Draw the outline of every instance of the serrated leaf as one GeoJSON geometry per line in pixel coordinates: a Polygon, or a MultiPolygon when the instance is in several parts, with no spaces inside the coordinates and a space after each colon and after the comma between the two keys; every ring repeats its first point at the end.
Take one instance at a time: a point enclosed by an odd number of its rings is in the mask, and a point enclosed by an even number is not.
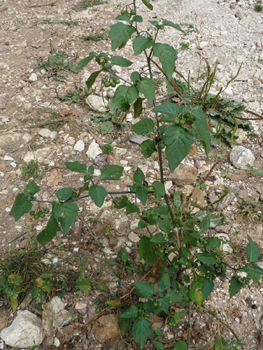
{"type": "Polygon", "coordinates": [[[114,65],[116,65],[124,67],[128,67],[132,65],[132,62],[127,59],[124,58],[120,56],[112,56],[111,59],[111,63],[114,65]]]}
{"type": "Polygon", "coordinates": [[[182,298],[181,294],[180,294],[176,291],[175,290],[171,290],[167,295],[168,298],[172,300],[173,304],[174,303],[178,302],[182,300],[182,298]]]}
{"type": "Polygon", "coordinates": [[[135,204],[130,202],[129,200],[126,205],[126,215],[127,215],[131,213],[140,212],[140,209],[135,204]]]}
{"type": "Polygon", "coordinates": [[[92,52],[89,56],[79,61],[78,65],[75,67],[73,69],[74,72],[77,72],[86,66],[92,59],[98,55],[96,52],[92,52]]]}
{"type": "Polygon", "coordinates": [[[259,266],[255,264],[250,267],[245,267],[241,270],[247,273],[247,277],[252,279],[254,284],[259,283],[261,276],[262,274],[263,276],[263,269],[259,267],[259,266]]]}
{"type": "Polygon", "coordinates": [[[79,209],[76,203],[74,202],[66,202],[65,204],[64,202],[56,213],[55,218],[60,222],[62,230],[63,230],[63,234],[66,235],[70,227],[74,222],[76,217],[77,217],[79,209]]]}
{"type": "Polygon", "coordinates": [[[214,286],[214,282],[205,278],[203,278],[202,283],[202,292],[204,299],[208,299],[207,298],[211,293],[213,290],[214,286]]]}
{"type": "Polygon", "coordinates": [[[123,247],[121,247],[118,253],[119,258],[124,262],[127,262],[128,260],[128,255],[126,251],[123,247]]]}
{"type": "Polygon", "coordinates": [[[98,129],[99,133],[104,134],[102,135],[111,133],[114,129],[111,121],[104,121],[106,122],[102,122],[99,126],[98,129]]]}
{"type": "Polygon", "coordinates": [[[154,265],[157,261],[158,259],[155,250],[155,244],[150,242],[150,240],[148,237],[144,236],[140,239],[139,244],[139,255],[141,259],[143,259],[148,262],[149,265],[154,265]]]}
{"type": "Polygon", "coordinates": [[[155,243],[161,243],[165,242],[165,240],[163,234],[160,232],[156,234],[150,239],[150,242],[155,243]]]}
{"type": "Polygon", "coordinates": [[[163,232],[167,234],[169,234],[171,227],[168,222],[165,221],[161,219],[158,220],[159,229],[163,232]]]}
{"type": "Polygon", "coordinates": [[[81,276],[76,280],[76,284],[79,289],[87,294],[89,293],[89,287],[91,283],[91,281],[83,276],[81,276]]]}
{"type": "Polygon", "coordinates": [[[158,284],[158,290],[161,294],[162,293],[168,289],[171,287],[169,286],[171,286],[169,273],[165,273],[159,281],[158,284]]]}
{"type": "Polygon", "coordinates": [[[196,253],[196,256],[199,261],[208,266],[210,266],[214,264],[216,256],[215,253],[211,252],[206,252],[202,253],[196,253]]]}
{"type": "Polygon", "coordinates": [[[134,53],[136,56],[143,52],[146,49],[152,47],[153,43],[154,43],[153,40],[149,40],[148,38],[141,36],[139,36],[134,39],[133,40],[133,47],[134,53]]]}
{"type": "Polygon", "coordinates": [[[121,319],[137,317],[138,311],[137,307],[134,305],[132,305],[132,306],[123,312],[122,311],[121,318],[121,319]]]}
{"type": "Polygon", "coordinates": [[[34,180],[30,181],[25,187],[24,192],[23,190],[24,194],[26,194],[32,196],[38,192],[40,191],[40,187],[36,184],[34,180]]]}
{"type": "Polygon", "coordinates": [[[229,289],[230,297],[231,298],[238,293],[241,288],[242,288],[242,284],[241,283],[238,279],[237,276],[232,276],[231,280],[230,281],[230,285],[229,289]]]}
{"type": "Polygon", "coordinates": [[[89,194],[91,198],[98,207],[100,207],[103,205],[105,197],[106,197],[108,193],[107,193],[106,189],[102,186],[96,185],[94,185],[89,188],[89,194]]]}
{"type": "Polygon", "coordinates": [[[134,182],[141,183],[142,183],[143,180],[144,182],[145,177],[144,173],[142,171],[138,166],[136,170],[134,173],[133,178],[134,182]]]}
{"type": "Polygon", "coordinates": [[[136,343],[137,343],[141,350],[145,344],[148,338],[149,337],[153,337],[154,335],[154,333],[151,327],[151,323],[143,318],[144,319],[137,319],[134,324],[132,330],[132,334],[136,343]]]}
{"type": "Polygon", "coordinates": [[[147,99],[149,103],[152,103],[155,93],[155,82],[149,78],[145,78],[142,78],[137,84],[138,91],[143,94],[147,99]]]}
{"type": "Polygon", "coordinates": [[[122,45],[126,43],[131,37],[132,34],[134,33],[135,29],[129,25],[128,25],[120,22],[115,24],[110,27],[109,35],[111,40],[111,45],[112,51],[116,50],[118,48],[122,45]]]}
{"type": "Polygon", "coordinates": [[[124,168],[120,166],[116,165],[113,165],[107,164],[105,165],[104,165],[101,171],[101,175],[100,180],[119,180],[120,178],[123,174],[123,170],[124,168]]]}
{"type": "Polygon", "coordinates": [[[140,145],[142,154],[145,158],[149,158],[152,154],[153,153],[157,150],[155,146],[155,141],[153,140],[148,140],[150,139],[143,141],[140,145]]]}
{"type": "Polygon", "coordinates": [[[89,77],[87,81],[86,80],[86,85],[88,89],[90,89],[96,80],[96,79],[100,73],[100,72],[104,70],[102,68],[101,70],[93,72],[89,77]]]}
{"type": "Polygon", "coordinates": [[[61,201],[65,201],[71,198],[72,194],[72,189],[70,187],[66,187],[64,188],[63,188],[57,191],[56,194],[57,198],[61,201]]]}
{"type": "Polygon", "coordinates": [[[221,240],[217,237],[209,237],[206,244],[206,249],[219,249],[221,245],[221,240]]]}
{"type": "Polygon", "coordinates": [[[167,146],[165,151],[167,156],[169,167],[172,174],[175,169],[189,153],[191,147],[194,142],[193,132],[177,125],[170,125],[164,131],[165,135],[164,137],[164,141],[167,146]]]}
{"type": "Polygon", "coordinates": [[[130,318],[124,319],[120,318],[120,326],[121,334],[124,335],[125,335],[128,330],[130,329],[132,322],[132,318],[130,318]]]}
{"type": "Polygon", "coordinates": [[[153,284],[149,282],[141,282],[137,281],[134,283],[136,292],[140,297],[149,298],[151,298],[153,296],[154,292],[154,284],[153,284]]]}
{"type": "Polygon", "coordinates": [[[86,164],[81,164],[80,162],[76,161],[74,162],[66,162],[64,163],[67,168],[72,171],[81,173],[85,173],[87,172],[87,168],[86,164]]]}
{"type": "Polygon", "coordinates": [[[260,256],[260,251],[259,249],[250,237],[251,236],[247,235],[249,242],[246,247],[246,254],[248,262],[254,262],[258,261],[258,260],[260,256]]]}
{"type": "Polygon", "coordinates": [[[144,118],[137,123],[132,126],[133,131],[137,134],[140,135],[142,135],[151,131],[153,132],[154,130],[154,123],[152,119],[148,118],[144,118]]]}
{"type": "Polygon", "coordinates": [[[172,21],[164,20],[163,19],[162,24],[165,26],[169,26],[174,28],[180,31],[185,34],[187,33],[183,30],[181,28],[178,24],[173,23],[172,21]]]}
{"type": "Polygon", "coordinates": [[[142,111],[142,103],[143,99],[139,97],[134,103],[134,118],[136,118],[141,115],[142,111]]]}
{"type": "MultiPolygon", "coordinates": [[[[175,103],[171,101],[167,101],[162,104],[152,109],[152,112],[156,113],[157,112],[172,117],[172,119],[164,120],[162,121],[168,122],[166,121],[172,122],[174,117],[178,116],[178,114],[183,113],[188,109],[175,103]]],[[[163,119],[162,117],[161,120],[163,119]]]]}
{"type": "Polygon", "coordinates": [[[163,71],[164,71],[168,78],[170,80],[174,71],[175,63],[175,62],[177,58],[177,51],[171,46],[167,44],[157,43],[156,42],[153,46],[153,55],[159,58],[162,64],[163,71]]]}
{"type": "Polygon", "coordinates": [[[52,215],[49,220],[45,229],[40,232],[37,237],[37,241],[42,245],[44,246],[44,245],[52,240],[55,236],[57,232],[61,230],[60,226],[59,226],[57,221],[54,216],[55,215],[52,215]]]}
{"type": "Polygon", "coordinates": [[[31,201],[28,200],[28,195],[25,195],[23,192],[22,194],[18,194],[17,196],[10,212],[9,215],[14,217],[15,221],[17,221],[26,213],[30,212],[32,208],[33,205],[31,201]]]}

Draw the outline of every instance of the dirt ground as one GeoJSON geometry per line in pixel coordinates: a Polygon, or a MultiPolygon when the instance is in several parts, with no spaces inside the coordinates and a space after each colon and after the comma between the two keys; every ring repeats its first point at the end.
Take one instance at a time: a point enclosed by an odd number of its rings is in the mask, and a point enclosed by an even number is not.
{"type": "MultiPolygon", "coordinates": [[[[93,51],[111,53],[111,47],[107,32],[126,2],[111,0],[95,5],[82,10],[79,0],[63,0],[51,1],[29,0],[22,1],[0,0],[0,70],[1,74],[0,91],[0,250],[4,250],[11,245],[23,250],[29,244],[31,235],[36,236],[43,228],[47,219],[35,221],[28,214],[17,222],[9,215],[16,196],[21,192],[28,181],[21,179],[24,164],[31,159],[39,160],[41,174],[35,180],[41,188],[40,197],[44,200],[53,200],[56,190],[74,184],[75,188],[81,185],[82,178],[66,169],[64,162],[76,160],[94,166],[94,161],[85,154],[94,139],[101,148],[110,143],[114,149],[110,155],[103,154],[107,163],[125,166],[125,175],[118,184],[107,183],[109,191],[126,189],[126,185],[132,183],[132,173],[139,166],[147,175],[146,181],[152,182],[159,177],[155,158],[143,159],[138,145],[130,142],[132,119],[126,118],[124,130],[116,126],[110,134],[100,134],[94,114],[99,113],[81,101],[75,103],[72,97],[76,87],[84,89],[86,80],[96,67],[96,63],[92,62],[76,75],[65,66],[63,70],[56,71],[45,64],[49,55],[65,53],[64,61],[76,63],[93,51]],[[83,141],[84,149],[80,151],[75,147],[77,141],[83,141]],[[67,102],[60,96],[72,96],[67,102]]],[[[223,95],[246,104],[251,113],[245,116],[253,118],[263,114],[263,12],[254,12],[255,1],[188,0],[184,1],[153,0],[154,10],[150,11],[138,0],[138,12],[142,11],[147,28],[146,20],[170,20],[186,28],[195,28],[186,37],[170,28],[160,33],[160,42],[167,42],[178,51],[177,70],[187,77],[189,70],[192,82],[196,87],[200,86],[206,66],[199,53],[212,65],[218,60],[218,69],[212,93],[218,92],[236,73],[242,62],[240,74],[228,87],[223,95]],[[183,51],[181,42],[189,43],[189,48],[183,51]]],[[[78,270],[79,263],[87,263],[87,270],[95,277],[98,273],[112,295],[126,294],[140,276],[134,273],[119,277],[113,276],[117,269],[107,266],[101,261],[92,259],[92,255],[103,256],[99,248],[102,243],[108,259],[115,259],[120,248],[124,247],[129,254],[129,259],[138,261],[138,238],[144,234],[136,226],[136,214],[127,217],[111,210],[112,198],[100,210],[87,199],[80,206],[81,212],[69,234],[65,237],[58,235],[47,247],[46,254],[67,261],[60,265],[62,272],[78,270]]],[[[237,189],[239,199],[235,199],[222,211],[226,218],[224,225],[213,232],[226,234],[231,242],[231,253],[233,258],[239,247],[246,248],[248,233],[262,252],[263,218],[262,212],[263,190],[263,178],[233,167],[229,160],[230,147],[214,148],[208,160],[198,144],[184,162],[193,165],[196,159],[200,165],[200,175],[208,171],[214,163],[219,161],[214,173],[216,181],[208,183],[204,195],[207,203],[212,202],[218,192],[228,187],[237,189]],[[256,203],[253,211],[249,205],[254,199],[256,203]]],[[[229,300],[228,281],[218,279],[215,290],[205,303],[212,312],[217,311],[220,318],[234,329],[238,337],[244,341],[246,350],[263,349],[262,326],[262,285],[250,286],[229,300]]],[[[234,339],[229,330],[207,312],[200,313],[194,309],[192,323],[192,334],[197,349],[211,349],[214,341],[221,333],[227,339],[234,339]]],[[[68,306],[78,316],[74,325],[84,323],[95,314],[94,301],[101,295],[95,289],[86,297],[70,289],[65,297],[68,306]],[[78,300],[87,305],[89,309],[82,315],[74,306],[78,300]]],[[[263,172],[263,120],[254,120],[254,130],[242,136],[242,146],[250,149],[255,157],[254,167],[263,172]]],[[[92,349],[99,344],[93,337],[90,324],[85,334],[79,332],[67,346],[71,349],[92,349]]],[[[136,63],[129,69],[121,68],[117,73],[127,78],[133,70],[143,71],[145,64],[143,57],[138,55],[134,60],[132,47],[129,43],[120,53],[136,63]]],[[[185,339],[186,329],[183,325],[166,332],[167,347],[172,346],[174,340],[185,339]]],[[[133,349],[135,345],[121,342],[104,346],[109,349],[133,349]]],[[[194,189],[193,185],[182,187],[188,194],[194,189]]],[[[165,98],[161,83],[159,85],[160,99],[165,98]]],[[[39,349],[56,347],[44,342],[39,349]]],[[[108,88],[104,96],[111,97],[114,92],[108,88]]],[[[165,162],[165,176],[171,176],[165,162]]],[[[9,309],[9,324],[14,316],[9,309]]],[[[150,342],[145,347],[154,348],[150,342]]],[[[175,185],[169,191],[177,190],[175,185]]],[[[97,83],[96,92],[101,88],[97,83]]]]}

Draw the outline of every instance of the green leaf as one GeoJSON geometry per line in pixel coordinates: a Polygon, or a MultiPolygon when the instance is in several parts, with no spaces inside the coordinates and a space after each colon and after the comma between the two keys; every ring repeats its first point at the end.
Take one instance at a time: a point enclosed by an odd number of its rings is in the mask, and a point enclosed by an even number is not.
{"type": "Polygon", "coordinates": [[[99,126],[98,129],[99,133],[103,134],[107,134],[111,133],[114,129],[111,121],[104,121],[106,122],[102,122],[99,126]]]}
{"type": "Polygon", "coordinates": [[[150,4],[150,0],[142,0],[142,2],[149,10],[153,10],[153,6],[150,4]]]}
{"type": "Polygon", "coordinates": [[[187,33],[183,30],[181,28],[178,24],[173,23],[172,21],[164,20],[163,19],[162,24],[165,26],[169,26],[174,28],[180,31],[185,34],[187,33]]]}
{"type": "Polygon", "coordinates": [[[144,95],[147,99],[149,103],[152,103],[155,93],[155,82],[149,78],[145,78],[147,77],[143,78],[137,83],[137,87],[140,93],[144,94],[144,95]]]}
{"type": "Polygon", "coordinates": [[[213,290],[214,286],[214,282],[205,278],[203,278],[202,283],[202,292],[204,299],[208,299],[207,298],[211,293],[213,290]]]}
{"type": "Polygon", "coordinates": [[[146,205],[148,197],[148,192],[146,187],[142,186],[138,186],[136,189],[136,194],[138,198],[142,203],[144,205],[146,205]]]}
{"type": "Polygon", "coordinates": [[[25,195],[23,192],[22,194],[18,194],[17,196],[10,212],[9,215],[14,217],[15,221],[17,221],[26,213],[30,212],[31,210],[33,205],[31,201],[29,200],[28,199],[28,195],[25,195]]]}
{"type": "Polygon", "coordinates": [[[78,67],[74,67],[73,70],[75,72],[77,72],[85,67],[94,57],[98,56],[99,55],[95,52],[92,52],[89,56],[79,61],[78,65],[76,66],[78,67]]]}
{"type": "Polygon", "coordinates": [[[150,239],[150,242],[157,243],[161,243],[165,242],[165,240],[163,234],[160,232],[156,234],[150,239]]]}
{"type": "Polygon", "coordinates": [[[216,256],[215,253],[211,252],[205,252],[201,253],[196,253],[196,256],[199,261],[208,266],[210,266],[214,264],[216,256]]]}
{"type": "Polygon", "coordinates": [[[70,227],[74,222],[76,217],[77,217],[79,209],[76,203],[74,202],[65,202],[67,203],[63,203],[55,215],[55,218],[60,222],[62,230],[63,230],[63,234],[66,235],[70,227]],[[63,214],[63,216],[60,215],[63,214]]]}
{"type": "Polygon", "coordinates": [[[134,28],[129,25],[128,25],[120,22],[115,24],[110,27],[109,35],[111,40],[111,46],[113,52],[115,50],[127,42],[131,37],[131,36],[135,30],[134,28]]]}
{"type": "Polygon", "coordinates": [[[263,275],[263,269],[259,267],[259,266],[255,264],[256,265],[254,265],[250,267],[245,267],[241,270],[247,273],[247,277],[252,279],[254,284],[259,283],[260,281],[261,275],[263,275]]]}
{"type": "Polygon", "coordinates": [[[130,77],[132,81],[133,82],[137,82],[140,78],[140,74],[136,71],[135,71],[133,72],[132,72],[130,77]]]}
{"type": "Polygon", "coordinates": [[[143,21],[143,20],[142,16],[138,15],[134,15],[136,16],[133,16],[132,20],[133,22],[137,22],[142,23],[143,21]]]}
{"type": "Polygon", "coordinates": [[[90,89],[94,83],[96,79],[100,73],[100,72],[104,70],[102,68],[101,70],[93,72],[89,77],[87,81],[86,80],[86,85],[88,89],[90,89]]]}
{"type": "Polygon", "coordinates": [[[178,341],[175,346],[173,350],[187,350],[188,348],[187,344],[183,341],[178,341]]]}
{"type": "Polygon", "coordinates": [[[71,198],[72,194],[72,189],[69,187],[65,187],[67,188],[63,188],[57,191],[56,194],[57,198],[61,201],[65,201],[71,198]]]}
{"type": "Polygon", "coordinates": [[[89,194],[91,198],[98,207],[100,207],[103,205],[105,197],[106,197],[108,193],[107,193],[106,189],[102,186],[96,185],[94,185],[89,188],[89,194]]]}
{"type": "Polygon", "coordinates": [[[81,276],[76,280],[76,284],[79,289],[87,294],[89,293],[89,287],[91,283],[91,281],[90,280],[86,278],[83,275],[81,276]]]}
{"type": "Polygon", "coordinates": [[[142,171],[138,166],[136,170],[134,173],[133,178],[134,182],[136,182],[141,184],[142,182],[143,180],[144,182],[145,177],[144,173],[142,171]]]}
{"type": "Polygon", "coordinates": [[[242,288],[242,284],[241,283],[238,279],[237,276],[232,276],[231,280],[230,281],[230,285],[229,289],[230,297],[231,298],[238,293],[241,288],[242,288]]]}
{"type": "Polygon", "coordinates": [[[210,212],[208,212],[208,213],[200,222],[200,230],[201,232],[205,232],[210,226],[210,212]]]}
{"type": "Polygon", "coordinates": [[[13,311],[15,311],[17,309],[18,305],[18,301],[17,297],[10,297],[10,304],[13,311]]]}
{"type": "Polygon", "coordinates": [[[134,305],[131,306],[131,307],[127,309],[123,312],[122,311],[121,318],[122,319],[129,318],[133,318],[137,317],[138,311],[137,307],[134,305]]]}
{"type": "Polygon", "coordinates": [[[119,258],[124,262],[124,263],[128,261],[128,255],[126,251],[123,247],[121,247],[118,253],[119,258]]]}
{"type": "Polygon", "coordinates": [[[153,337],[154,335],[154,333],[151,327],[151,323],[143,318],[141,320],[139,319],[136,320],[133,326],[132,330],[132,334],[136,343],[138,344],[140,349],[144,346],[146,342],[148,337],[153,337]]]}
{"type": "Polygon", "coordinates": [[[134,39],[133,40],[133,47],[134,53],[136,56],[143,52],[145,49],[150,48],[153,44],[153,40],[149,40],[148,38],[141,36],[139,36],[134,39]]]}
{"type": "Polygon", "coordinates": [[[181,196],[182,196],[182,192],[180,191],[176,191],[174,194],[174,201],[173,199],[174,204],[176,207],[180,207],[182,203],[181,196]]]}
{"type": "Polygon", "coordinates": [[[155,199],[157,199],[164,196],[165,194],[165,188],[163,183],[159,181],[154,181],[151,186],[155,189],[155,199]]]}
{"type": "Polygon", "coordinates": [[[258,260],[260,256],[260,251],[259,249],[250,237],[251,236],[247,235],[249,242],[246,247],[246,254],[248,262],[254,262],[258,261],[258,260]]]}
{"type": "Polygon", "coordinates": [[[161,118],[160,122],[161,121],[168,122],[172,122],[174,118],[175,117],[179,115],[181,113],[183,113],[188,109],[175,103],[171,101],[167,101],[162,104],[152,109],[152,112],[156,113],[157,112],[171,117],[171,119],[166,120],[168,119],[161,118]]]}
{"type": "Polygon", "coordinates": [[[149,158],[152,154],[153,153],[157,150],[155,146],[155,141],[153,140],[147,139],[140,144],[141,150],[142,153],[145,158],[149,158]]]}
{"type": "Polygon", "coordinates": [[[149,265],[153,265],[157,262],[158,258],[155,251],[155,244],[150,242],[150,240],[148,237],[144,236],[140,239],[139,246],[139,255],[141,259],[143,259],[148,262],[149,265]]]}
{"type": "Polygon", "coordinates": [[[153,284],[149,282],[141,282],[137,281],[133,284],[135,284],[136,293],[141,297],[147,298],[151,298],[153,296],[154,292],[154,284],[153,284]]]}
{"type": "Polygon", "coordinates": [[[165,130],[164,142],[167,146],[165,151],[167,156],[169,167],[172,173],[175,169],[189,153],[191,147],[194,142],[193,134],[191,130],[186,129],[177,125],[169,125],[165,130]]]}
{"type": "Polygon", "coordinates": [[[70,170],[76,172],[82,173],[86,173],[87,172],[87,168],[86,164],[81,164],[80,162],[76,161],[74,162],[65,162],[66,167],[70,170]]]}
{"type": "Polygon", "coordinates": [[[161,219],[158,220],[159,229],[163,232],[167,234],[169,234],[171,227],[169,223],[161,219]]]}
{"type": "Polygon", "coordinates": [[[35,298],[38,303],[43,303],[45,299],[45,296],[41,289],[37,287],[33,286],[31,289],[31,293],[34,298],[35,298]]]}
{"type": "Polygon", "coordinates": [[[130,105],[138,96],[138,92],[135,86],[130,87],[123,85],[119,85],[115,92],[113,99],[113,100],[115,104],[121,111],[125,112],[129,110],[130,106],[130,105]]]}
{"type": "Polygon", "coordinates": [[[40,191],[40,187],[36,184],[34,180],[30,181],[25,187],[24,192],[23,190],[24,194],[26,194],[32,196],[38,192],[40,191]]]}
{"type": "Polygon", "coordinates": [[[186,247],[182,247],[181,249],[184,256],[184,257],[189,258],[191,258],[192,254],[190,250],[186,247]]]}
{"type": "Polygon", "coordinates": [[[175,63],[175,62],[177,58],[177,51],[171,46],[167,44],[157,43],[156,42],[153,46],[153,55],[159,58],[162,64],[163,71],[164,71],[168,78],[170,80],[174,71],[175,63]]]}
{"type": "Polygon", "coordinates": [[[154,130],[154,123],[152,119],[148,118],[144,118],[132,126],[133,131],[139,135],[142,135],[151,131],[153,132],[154,130]]]}
{"type": "Polygon", "coordinates": [[[217,237],[209,237],[206,244],[206,249],[219,249],[221,245],[221,240],[217,237]]]}
{"type": "Polygon", "coordinates": [[[60,225],[59,227],[58,223],[53,214],[50,218],[45,229],[40,232],[37,237],[37,240],[40,244],[44,246],[44,245],[52,240],[55,236],[57,232],[61,230],[60,225]]]}
{"type": "Polygon", "coordinates": [[[128,22],[130,22],[130,17],[126,15],[119,15],[114,19],[116,20],[120,20],[128,22]]]}
{"type": "Polygon", "coordinates": [[[142,229],[148,226],[147,225],[143,220],[142,221],[141,219],[138,223],[138,228],[142,229]]]}
{"type": "Polygon", "coordinates": [[[140,212],[140,209],[135,204],[130,202],[129,200],[126,205],[126,215],[127,215],[131,213],[140,212]]]}
{"type": "Polygon", "coordinates": [[[155,341],[154,343],[156,350],[164,350],[164,345],[160,342],[155,341]]]}
{"type": "Polygon", "coordinates": [[[171,286],[169,273],[165,273],[159,281],[158,284],[158,290],[161,294],[162,293],[168,289],[171,287],[169,286],[171,286]]]}
{"type": "Polygon", "coordinates": [[[101,175],[100,180],[119,180],[120,178],[123,174],[123,167],[117,165],[113,165],[107,164],[105,165],[104,165],[101,171],[101,175]]]}
{"type": "Polygon", "coordinates": [[[129,318],[125,319],[127,318],[123,319],[125,318],[120,318],[120,326],[121,334],[124,335],[125,335],[128,330],[130,329],[132,322],[132,318],[129,318]]]}
{"type": "Polygon", "coordinates": [[[112,56],[111,59],[111,63],[114,65],[116,65],[124,67],[128,67],[133,64],[132,63],[132,62],[120,56],[112,56]]]}
{"type": "Polygon", "coordinates": [[[139,97],[134,103],[134,118],[136,118],[141,115],[142,111],[142,103],[143,99],[139,97]]]}
{"type": "Polygon", "coordinates": [[[192,128],[195,130],[197,138],[202,144],[207,155],[209,155],[208,154],[210,150],[210,142],[211,142],[209,129],[207,123],[202,123],[198,120],[192,124],[192,128]]]}
{"type": "Polygon", "coordinates": [[[167,297],[171,299],[173,303],[174,303],[178,302],[182,300],[182,296],[176,291],[175,290],[171,290],[167,295],[167,297]]]}

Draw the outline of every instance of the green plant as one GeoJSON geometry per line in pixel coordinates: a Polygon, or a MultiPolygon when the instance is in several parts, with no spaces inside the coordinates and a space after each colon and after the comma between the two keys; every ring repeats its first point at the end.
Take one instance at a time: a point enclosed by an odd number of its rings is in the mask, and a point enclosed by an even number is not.
{"type": "MultiPolygon", "coordinates": [[[[196,204],[186,198],[185,194],[178,190],[171,198],[166,194],[164,183],[163,158],[166,157],[170,171],[174,171],[188,154],[195,141],[201,144],[208,156],[210,150],[213,134],[208,125],[214,117],[219,115],[218,126],[224,118],[226,124],[231,123],[236,128],[235,114],[243,110],[244,106],[236,101],[223,99],[209,93],[216,69],[212,73],[208,72],[203,88],[199,91],[195,90],[188,84],[172,78],[177,57],[177,51],[171,46],[157,41],[159,31],[168,26],[186,34],[178,24],[165,20],[159,22],[150,20],[150,26],[146,31],[139,28],[143,18],[137,14],[136,0],[130,6],[126,6],[116,18],[119,22],[111,26],[109,34],[113,51],[120,49],[131,39],[133,44],[134,56],[144,53],[149,76],[135,71],[130,75],[130,80],[117,76],[112,69],[114,65],[125,67],[131,66],[132,62],[120,56],[94,52],[80,61],[73,71],[78,72],[94,58],[99,68],[91,74],[85,84],[89,90],[101,73],[108,74],[108,79],[102,81],[102,86],[116,78],[123,82],[117,87],[113,99],[108,103],[111,113],[116,112],[115,118],[122,122],[121,116],[126,115],[132,106],[134,117],[141,119],[131,127],[139,135],[148,134],[152,137],[141,144],[141,151],[144,157],[149,158],[156,151],[159,162],[159,179],[149,184],[145,181],[145,175],[140,168],[134,169],[132,185],[127,185],[128,191],[114,192],[106,191],[103,181],[118,181],[123,175],[123,167],[106,163],[100,170],[100,177],[94,177],[94,167],[76,161],[64,163],[67,169],[83,175],[83,185],[77,188],[66,187],[55,192],[56,200],[52,200],[52,208],[47,225],[37,236],[38,242],[44,245],[51,241],[60,230],[65,236],[79,213],[77,201],[88,196],[98,207],[102,207],[107,196],[114,196],[114,208],[127,215],[135,213],[141,217],[137,227],[147,230],[147,235],[142,236],[138,244],[140,261],[138,269],[143,275],[126,294],[112,301],[110,305],[122,308],[120,323],[122,335],[131,334],[141,350],[149,338],[153,338],[155,349],[163,350],[162,330],[153,331],[149,314],[164,315],[163,327],[179,324],[188,311],[188,346],[185,341],[177,341],[173,350],[183,350],[190,347],[190,323],[193,305],[201,306],[214,289],[214,281],[218,276],[225,278],[227,269],[231,276],[229,291],[231,298],[252,281],[258,284],[263,271],[256,263],[261,255],[259,249],[249,236],[246,248],[246,262],[241,261],[233,267],[225,260],[225,254],[221,249],[222,240],[209,235],[208,229],[223,224],[224,216],[206,208],[198,212],[194,211],[196,204]],[[168,92],[172,91],[183,100],[183,104],[169,101],[157,105],[155,83],[152,67],[154,64],[166,79],[168,92]],[[155,117],[143,116],[142,101],[148,102],[155,117]],[[156,277],[157,281],[156,285],[145,278],[150,274],[156,277]],[[171,307],[172,303],[180,306],[181,311],[177,312],[171,307]],[[239,277],[239,272],[245,273],[246,277],[239,277]],[[131,298],[131,293],[135,293],[135,298],[131,298]],[[134,198],[140,199],[140,205],[134,198]],[[154,197],[154,202],[148,199],[154,197]]],[[[41,188],[32,180],[17,197],[10,213],[16,221],[32,209],[33,202],[41,202],[36,196],[41,188]]],[[[119,261],[115,262],[99,257],[94,258],[111,263],[120,264],[125,271],[136,269],[129,262],[127,251],[121,249],[118,255],[119,261]]],[[[78,287],[87,294],[91,284],[96,282],[85,276],[84,269],[77,283],[78,287]]],[[[91,117],[105,123],[110,122],[107,115],[96,114],[91,117]]],[[[150,0],[141,0],[148,9],[153,10],[150,0]]],[[[230,347],[235,344],[243,346],[238,339],[230,347]]],[[[230,137],[233,142],[234,131],[230,137]]],[[[225,341],[218,345],[225,346],[225,341]]]]}
{"type": "Polygon", "coordinates": [[[182,50],[188,50],[189,48],[189,42],[186,42],[184,41],[179,43],[182,50]]]}
{"type": "Polygon", "coordinates": [[[106,144],[105,144],[103,148],[103,153],[105,154],[109,154],[113,151],[113,147],[111,146],[111,142],[106,144]]]}
{"type": "Polygon", "coordinates": [[[74,63],[72,62],[65,61],[65,56],[63,52],[59,51],[53,55],[49,55],[47,61],[43,61],[43,59],[41,56],[38,60],[38,69],[46,69],[48,78],[51,78],[57,80],[64,81],[65,75],[66,75],[65,70],[70,70],[74,72],[74,63]]]}
{"type": "Polygon", "coordinates": [[[86,41],[90,41],[88,40],[95,41],[106,40],[110,37],[109,36],[108,32],[104,31],[106,30],[102,28],[101,30],[100,28],[101,33],[97,34],[91,34],[93,33],[83,36],[83,39],[86,41]]]}
{"type": "Polygon", "coordinates": [[[263,64],[263,59],[258,59],[258,63],[263,64]]]}
{"type": "Polygon", "coordinates": [[[98,0],[81,0],[77,5],[73,7],[73,10],[76,11],[81,11],[85,10],[85,9],[95,5],[99,5],[105,3],[105,2],[98,0]]]}
{"type": "Polygon", "coordinates": [[[31,177],[36,178],[36,177],[40,177],[40,179],[43,179],[43,177],[41,174],[41,166],[43,165],[42,163],[40,164],[37,159],[36,160],[32,160],[28,162],[21,166],[21,179],[25,181],[29,180],[31,177]]]}
{"type": "Polygon", "coordinates": [[[256,169],[249,164],[246,165],[251,172],[254,173],[259,176],[263,176],[263,172],[260,171],[256,169]]]}
{"type": "Polygon", "coordinates": [[[256,12],[262,12],[263,10],[262,1],[260,0],[258,0],[257,3],[256,3],[254,8],[256,12]]]}

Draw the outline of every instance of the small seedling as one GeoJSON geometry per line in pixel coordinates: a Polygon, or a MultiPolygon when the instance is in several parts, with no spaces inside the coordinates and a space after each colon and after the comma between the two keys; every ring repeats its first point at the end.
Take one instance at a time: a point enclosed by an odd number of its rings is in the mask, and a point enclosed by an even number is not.
{"type": "Polygon", "coordinates": [[[21,166],[21,179],[25,181],[29,180],[31,177],[35,179],[35,178],[40,177],[40,179],[41,179],[45,178],[41,175],[41,167],[43,164],[38,162],[37,158],[36,160],[32,160],[28,162],[25,163],[25,165],[21,166]]]}
{"type": "Polygon", "coordinates": [[[188,50],[189,48],[189,42],[180,42],[180,46],[182,50],[188,50]]]}
{"type": "Polygon", "coordinates": [[[102,28],[101,31],[101,33],[97,34],[93,34],[91,33],[87,35],[83,36],[83,39],[86,41],[95,41],[106,40],[110,37],[109,36],[108,32],[104,31],[106,30],[102,28]]]}
{"type": "Polygon", "coordinates": [[[112,148],[111,143],[108,143],[104,145],[103,152],[105,154],[110,154],[113,150],[113,146],[112,148]]]}
{"type": "Polygon", "coordinates": [[[73,10],[76,11],[82,11],[90,7],[95,5],[99,5],[105,3],[105,2],[98,0],[81,0],[77,5],[73,7],[73,10]]]}
{"type": "Polygon", "coordinates": [[[260,0],[258,1],[256,2],[258,3],[256,3],[254,8],[256,12],[262,12],[263,10],[262,1],[260,0]]]}

